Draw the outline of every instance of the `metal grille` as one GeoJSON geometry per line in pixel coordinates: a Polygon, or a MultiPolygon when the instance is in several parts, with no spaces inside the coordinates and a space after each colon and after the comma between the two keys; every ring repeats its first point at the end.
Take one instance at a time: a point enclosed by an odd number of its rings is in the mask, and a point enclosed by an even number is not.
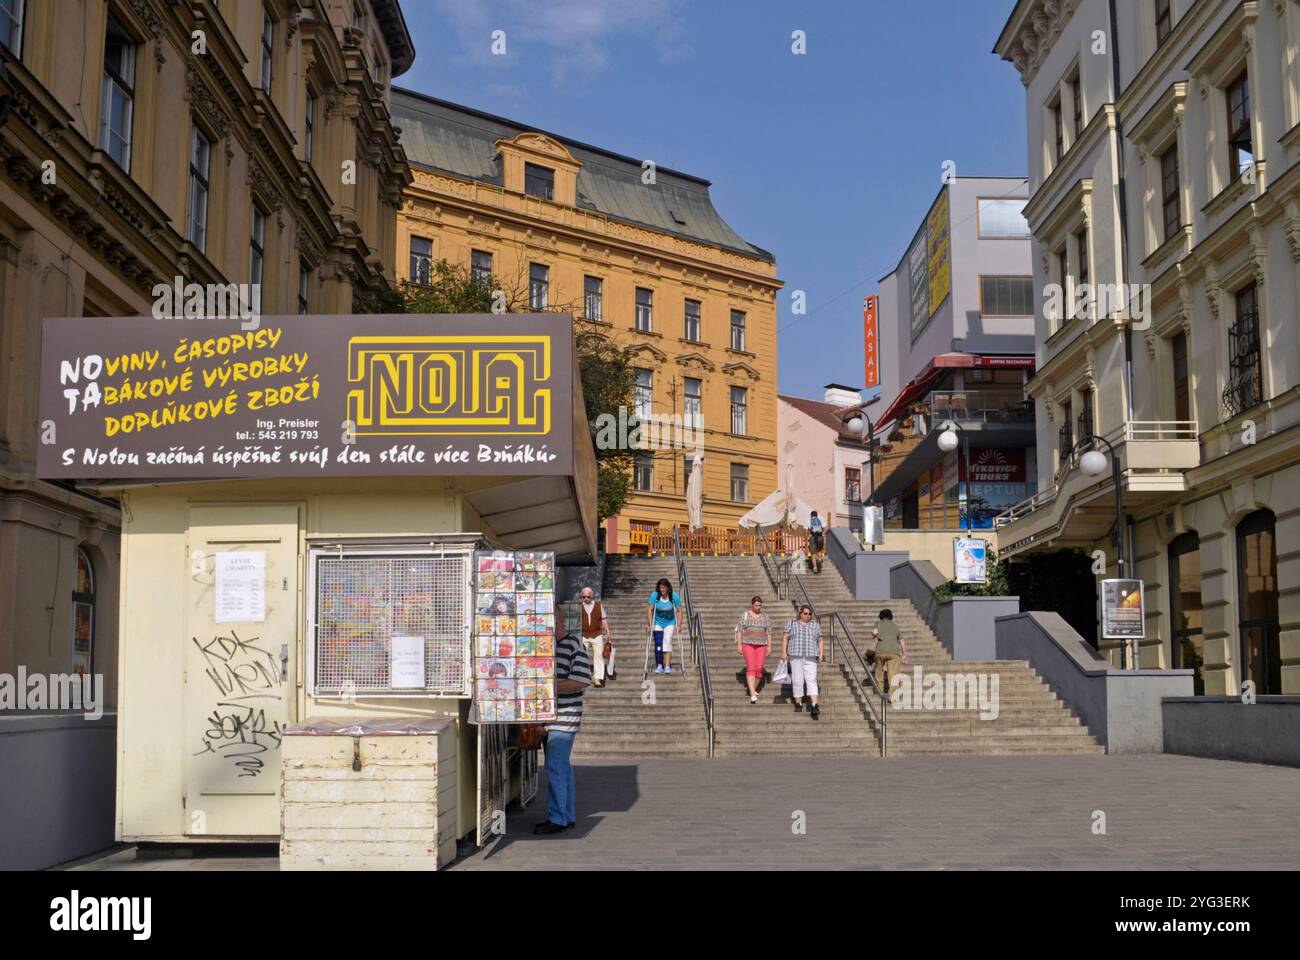
{"type": "Polygon", "coordinates": [[[509,725],[493,723],[478,725],[478,805],[477,844],[482,847],[491,837],[500,815],[500,827],[504,827],[504,813],[509,799],[510,777],[508,743],[509,725]]]}
{"type": "Polygon", "coordinates": [[[469,576],[467,555],[413,555],[317,558],[315,585],[315,636],[314,687],[316,693],[468,695],[466,584],[469,576]],[[422,690],[392,689],[390,673],[392,637],[423,637],[426,685],[422,690]]]}
{"type": "Polygon", "coordinates": [[[524,750],[519,752],[521,759],[521,773],[520,808],[525,807],[536,796],[539,786],[539,750],[524,750]]]}

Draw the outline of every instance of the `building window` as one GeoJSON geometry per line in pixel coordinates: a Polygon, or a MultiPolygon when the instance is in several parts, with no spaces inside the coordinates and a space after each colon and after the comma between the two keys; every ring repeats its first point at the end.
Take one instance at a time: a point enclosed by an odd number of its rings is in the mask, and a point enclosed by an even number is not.
{"type": "MultiPolygon", "coordinates": [[[[1089,284],[1090,278],[1088,242],[1088,231],[1086,227],[1075,234],[1076,260],[1076,284],[1078,288],[1084,288],[1089,284]]],[[[1082,294],[1079,294],[1079,301],[1076,307],[1075,318],[1085,318],[1087,311],[1087,305],[1082,294]]]]}
{"type": "Polygon", "coordinates": [[[1254,681],[1256,695],[1273,695],[1282,693],[1275,515],[1264,508],[1246,516],[1237,526],[1239,629],[1241,641],[1239,681],[1254,681]]]}
{"type": "Polygon", "coordinates": [[[72,667],[74,674],[79,676],[93,673],[95,610],[96,588],[94,570],[89,556],[85,549],[78,547],[76,553],[76,582],[72,597],[73,628],[72,647],[72,667]]]}
{"type": "Polygon", "coordinates": [[[1076,142],[1081,135],[1084,125],[1084,115],[1080,74],[1076,72],[1070,81],[1073,117],[1073,137],[1076,142]]]}
{"type": "Polygon", "coordinates": [[[208,213],[210,157],[210,143],[197,124],[193,124],[189,174],[189,212],[187,238],[200,252],[205,251],[208,213]]]}
{"type": "Polygon", "coordinates": [[[272,62],[274,27],[274,22],[268,10],[264,7],[260,43],[261,56],[260,65],[260,86],[268,95],[271,91],[272,79],[272,62]]]}
{"type": "Polygon", "coordinates": [[[265,214],[255,202],[252,207],[250,238],[250,284],[256,287],[262,284],[265,255],[265,214]]]}
{"type": "Polygon", "coordinates": [[[17,57],[21,57],[21,48],[24,0],[0,0],[0,45],[8,49],[17,57]]]}
{"type": "Polygon", "coordinates": [[[653,372],[647,369],[635,369],[635,394],[636,416],[641,419],[647,419],[652,415],[653,407],[653,372]]]}
{"type": "Polygon", "coordinates": [[[731,493],[731,501],[739,503],[745,503],[749,501],[749,465],[733,463],[730,467],[731,493]]]}
{"type": "Polygon", "coordinates": [[[529,304],[531,309],[538,310],[544,310],[548,307],[549,299],[549,267],[541,264],[531,263],[529,269],[529,304]]]}
{"type": "Polygon", "coordinates": [[[977,200],[978,233],[980,238],[995,239],[1028,239],[1032,235],[1024,213],[1026,199],[1014,199],[986,198],[977,200]]]}
{"type": "Polygon", "coordinates": [[[411,283],[423,286],[431,285],[432,262],[432,239],[411,236],[410,243],[409,278],[411,283]]]}
{"type": "Polygon", "coordinates": [[[1172,5],[1171,0],[1154,0],[1155,8],[1155,21],[1157,45],[1162,44],[1172,31],[1172,5]]]}
{"type": "Polygon", "coordinates": [[[731,344],[731,350],[745,352],[745,337],[746,315],[743,311],[732,310],[730,314],[731,344]]]}
{"type": "Polygon", "coordinates": [[[695,458],[693,454],[685,454],[682,458],[682,494],[686,495],[689,491],[690,476],[692,471],[695,458]]]}
{"type": "Polygon", "coordinates": [[[635,458],[634,479],[634,488],[639,491],[651,491],[653,487],[653,455],[648,453],[638,453],[635,458]]]}
{"type": "Polygon", "coordinates": [[[307,89],[305,96],[304,154],[304,159],[308,162],[312,161],[314,136],[314,117],[316,100],[311,90],[307,89]]]}
{"type": "Polygon", "coordinates": [[[694,378],[684,378],[684,424],[699,430],[702,426],[702,380],[694,378]]]}
{"type": "Polygon", "coordinates": [[[848,503],[857,503],[861,502],[861,469],[854,467],[845,467],[845,501],[848,503]]]}
{"type": "Polygon", "coordinates": [[[1192,669],[1194,673],[1194,695],[1204,695],[1204,682],[1202,671],[1204,660],[1204,644],[1202,618],[1201,574],[1199,558],[1199,538],[1197,532],[1191,531],[1174,538],[1168,547],[1171,626],[1171,668],[1176,669],[1192,669]]]}
{"type": "Polygon", "coordinates": [[[1176,142],[1160,156],[1161,191],[1164,237],[1166,241],[1172,237],[1181,225],[1179,194],[1179,170],[1177,148],[1176,142]]]}
{"type": "Polygon", "coordinates": [[[131,138],[133,111],[134,77],[137,45],[116,19],[110,15],[107,26],[102,91],[100,147],[126,172],[130,169],[131,138]]]}
{"type": "Polygon", "coordinates": [[[603,295],[603,280],[597,277],[588,276],[584,278],[584,315],[588,320],[602,321],[603,295]]]}
{"type": "Polygon", "coordinates": [[[471,278],[476,281],[490,286],[492,281],[493,259],[491,252],[476,250],[471,250],[471,278]]]}
{"type": "Polygon", "coordinates": [[[731,432],[736,435],[747,435],[747,388],[732,386],[730,390],[731,422],[731,432]]]}
{"type": "Polygon", "coordinates": [[[309,312],[310,267],[304,262],[300,262],[297,297],[298,314],[303,316],[309,312]]]}
{"type": "Polygon", "coordinates": [[[649,332],[653,331],[653,291],[645,288],[636,288],[635,326],[638,331],[649,332]]]}
{"type": "Polygon", "coordinates": [[[1244,72],[1226,88],[1228,119],[1228,135],[1231,178],[1234,182],[1254,166],[1253,144],[1251,129],[1251,108],[1248,75],[1244,72]]]}
{"type": "Polygon", "coordinates": [[[1095,430],[1095,425],[1093,401],[1094,392],[1091,388],[1082,393],[1082,407],[1077,419],[1077,436],[1081,440],[1093,437],[1095,430]]]}
{"type": "Polygon", "coordinates": [[[1187,338],[1185,333],[1178,333],[1171,340],[1171,347],[1173,366],[1174,404],[1175,421],[1188,422],[1192,420],[1191,411],[1191,402],[1187,338]]]}
{"type": "Polygon", "coordinates": [[[1062,106],[1059,96],[1049,108],[1051,112],[1054,131],[1055,162],[1059,164],[1065,153],[1064,136],[1064,126],[1062,106]]]}
{"type": "Polygon", "coordinates": [[[1222,398],[1224,418],[1231,418],[1259,404],[1263,399],[1257,291],[1256,285],[1252,283],[1235,294],[1235,323],[1229,328],[1229,381],[1222,398]]]}
{"type": "Polygon", "coordinates": [[[687,299],[684,303],[684,339],[694,342],[701,342],[701,305],[699,301],[687,299]]]}
{"type": "Polygon", "coordinates": [[[547,200],[553,200],[554,188],[554,170],[529,163],[525,163],[525,170],[524,193],[534,196],[547,200]]]}
{"type": "Polygon", "coordinates": [[[981,316],[1033,317],[1034,307],[1033,277],[981,277],[981,316]]]}

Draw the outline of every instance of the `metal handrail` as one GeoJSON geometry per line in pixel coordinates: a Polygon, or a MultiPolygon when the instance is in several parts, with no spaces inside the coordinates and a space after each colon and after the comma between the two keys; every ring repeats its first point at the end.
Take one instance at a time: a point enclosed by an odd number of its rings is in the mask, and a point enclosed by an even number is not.
{"type": "Polygon", "coordinates": [[[833,652],[838,649],[843,657],[843,665],[847,667],[849,675],[880,730],[880,754],[885,757],[887,746],[887,714],[888,698],[877,682],[855,642],[849,627],[837,610],[819,617],[799,575],[791,569],[788,563],[778,564],[769,555],[766,549],[766,539],[760,526],[758,556],[779,597],[789,599],[796,608],[805,603],[813,612],[813,616],[819,620],[827,619],[833,652]],[[873,704],[871,697],[859,678],[854,660],[868,680],[872,692],[881,699],[879,711],[873,704]],[[787,588],[791,585],[797,590],[803,604],[793,597],[786,597],[787,588]],[[848,645],[847,650],[836,630],[836,624],[848,645]]]}
{"type": "Polygon", "coordinates": [[[708,757],[714,757],[715,726],[714,717],[714,698],[702,617],[694,610],[686,564],[680,548],[680,528],[674,526],[674,556],[677,564],[678,580],[681,585],[691,643],[691,655],[700,676],[701,690],[708,736],[708,757]]]}

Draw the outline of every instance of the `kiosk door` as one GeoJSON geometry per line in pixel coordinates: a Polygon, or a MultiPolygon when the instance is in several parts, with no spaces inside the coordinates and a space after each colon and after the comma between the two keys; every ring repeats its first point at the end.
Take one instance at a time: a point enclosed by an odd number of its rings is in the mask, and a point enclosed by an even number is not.
{"type": "Polygon", "coordinates": [[[186,834],[277,836],[280,832],[280,744],[282,733],[292,719],[298,657],[298,506],[294,504],[191,506],[187,546],[189,555],[185,673],[186,834]]]}

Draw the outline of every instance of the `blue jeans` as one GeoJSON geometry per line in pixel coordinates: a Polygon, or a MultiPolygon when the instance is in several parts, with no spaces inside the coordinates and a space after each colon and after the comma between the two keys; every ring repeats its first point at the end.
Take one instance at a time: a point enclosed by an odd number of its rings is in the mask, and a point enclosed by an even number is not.
{"type": "Polygon", "coordinates": [[[548,733],[545,749],[545,768],[548,780],[547,812],[550,822],[564,826],[576,822],[576,799],[574,775],[570,758],[575,737],[573,733],[552,731],[548,733]]]}

